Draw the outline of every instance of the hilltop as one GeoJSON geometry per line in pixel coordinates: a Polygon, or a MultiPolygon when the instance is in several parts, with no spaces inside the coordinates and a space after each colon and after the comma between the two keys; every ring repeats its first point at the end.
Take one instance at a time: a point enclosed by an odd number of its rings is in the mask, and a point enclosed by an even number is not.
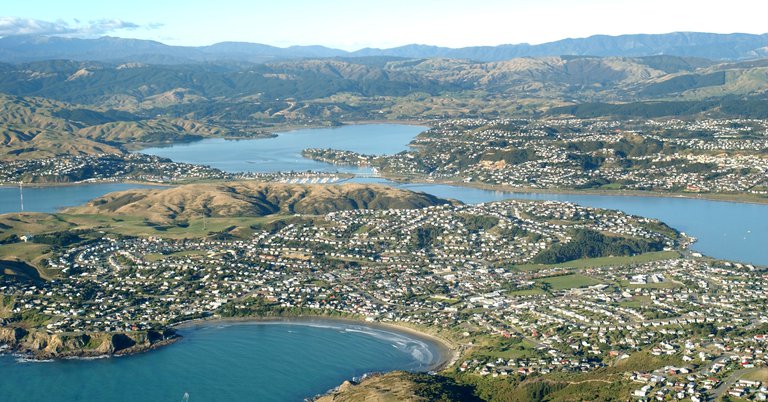
{"type": "Polygon", "coordinates": [[[325,185],[307,185],[251,182],[236,182],[221,184],[191,184],[168,189],[151,189],[133,190],[111,193],[91,201],[84,205],[66,210],[68,214],[102,214],[110,216],[141,216],[156,222],[166,222],[176,220],[198,219],[202,216],[211,217],[258,217],[270,215],[289,214],[319,215],[337,211],[364,209],[408,209],[447,204],[446,200],[424,193],[403,190],[381,185],[359,184],[325,185]]]}
{"type": "Polygon", "coordinates": [[[199,64],[175,65],[120,64],[68,61],[46,61],[12,65],[0,65],[0,91],[17,97],[4,97],[5,101],[23,105],[31,97],[44,98],[56,112],[45,113],[46,119],[57,119],[56,126],[98,142],[159,142],[198,137],[251,135],[288,124],[317,124],[338,121],[490,116],[504,114],[532,117],[560,106],[582,105],[598,102],[614,105],[667,102],[668,116],[693,115],[713,112],[727,117],[766,114],[764,108],[739,107],[748,103],[763,104],[768,86],[768,61],[726,62],[671,56],[628,57],[549,56],[484,62],[456,59],[407,59],[384,57],[310,59],[255,64],[199,64]],[[681,112],[680,102],[692,102],[700,107],[689,107],[681,112]],[[724,109],[713,104],[726,102],[733,107],[724,109]]]}
{"type": "Polygon", "coordinates": [[[452,401],[481,401],[481,399],[474,395],[471,387],[464,385],[460,385],[448,377],[397,371],[369,377],[357,384],[346,381],[335,390],[316,399],[316,402],[389,401],[433,401],[437,400],[452,401]]]}
{"type": "Polygon", "coordinates": [[[89,107],[40,97],[29,97],[0,94],[0,159],[28,159],[49,157],[106,154],[124,154],[126,147],[134,146],[138,143],[152,143],[178,141],[186,141],[208,137],[232,137],[265,135],[261,133],[244,133],[186,118],[171,118],[159,116],[152,117],[140,116],[127,112],[93,106],[89,107]]]}
{"type": "Polygon", "coordinates": [[[258,43],[236,42],[225,42],[199,47],[171,46],[155,41],[108,37],[92,39],[40,36],[11,36],[0,39],[0,60],[15,62],[50,59],[94,60],[116,62],[134,61],[169,64],[226,60],[236,62],[263,62],[286,59],[325,57],[349,57],[388,56],[411,58],[459,58],[486,61],[508,60],[512,58],[569,55],[616,56],[646,56],[663,54],[720,59],[736,59],[753,58],[768,55],[768,34],[759,35],[735,33],[731,34],[720,34],[697,32],[675,32],[663,34],[596,35],[585,38],[571,38],[535,45],[526,43],[452,48],[414,44],[385,49],[366,48],[351,52],[319,46],[293,46],[282,48],[258,43]]]}
{"type": "Polygon", "coordinates": [[[0,41],[0,69],[0,160],[125,153],[148,143],[171,143],[212,137],[227,138],[262,137],[286,127],[332,125],[347,121],[401,120],[435,120],[448,118],[541,117],[601,117],[768,118],[768,58],[768,37],[763,35],[675,33],[664,35],[597,36],[542,44],[452,49],[415,45],[392,49],[364,49],[354,53],[314,46],[282,48],[246,43],[223,43],[201,48],[174,47],[155,42],[115,38],[83,39],[48,37],[4,37],[0,41]]]}

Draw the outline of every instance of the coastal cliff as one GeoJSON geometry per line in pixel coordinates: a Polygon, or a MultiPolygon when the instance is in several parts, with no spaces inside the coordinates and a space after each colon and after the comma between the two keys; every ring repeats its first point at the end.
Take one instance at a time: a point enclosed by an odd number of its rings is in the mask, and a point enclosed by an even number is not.
{"type": "Polygon", "coordinates": [[[155,331],[141,331],[126,333],[88,333],[66,334],[52,334],[38,330],[28,331],[22,328],[2,327],[0,331],[0,344],[6,344],[15,352],[27,354],[36,359],[44,359],[74,357],[94,357],[131,354],[141,352],[174,342],[180,337],[173,330],[155,331]]]}
{"type": "Polygon", "coordinates": [[[324,395],[314,398],[314,402],[346,402],[363,401],[376,402],[399,401],[419,402],[434,401],[463,401],[472,402],[482,400],[475,395],[475,390],[470,386],[456,383],[454,379],[445,376],[422,373],[412,373],[401,371],[395,371],[387,373],[370,375],[359,382],[346,381],[334,390],[324,395]]]}

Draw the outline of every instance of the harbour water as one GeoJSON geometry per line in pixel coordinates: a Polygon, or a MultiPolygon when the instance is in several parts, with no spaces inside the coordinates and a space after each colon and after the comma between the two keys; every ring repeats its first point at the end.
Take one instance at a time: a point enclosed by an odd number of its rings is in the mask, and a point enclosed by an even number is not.
{"type": "Polygon", "coordinates": [[[77,359],[46,362],[20,362],[18,356],[0,355],[0,401],[54,402],[95,401],[125,402],[146,401],[181,401],[186,393],[191,401],[297,401],[325,392],[346,380],[372,372],[399,370],[426,371],[442,360],[440,348],[432,342],[391,330],[335,321],[315,320],[316,321],[237,323],[212,322],[179,329],[184,338],[172,345],[146,353],[131,356],[86,360],[77,359]]]}
{"type": "MultiPolygon", "coordinates": [[[[685,198],[539,193],[513,193],[456,186],[429,184],[400,185],[379,179],[365,179],[359,181],[380,182],[469,203],[487,202],[508,199],[527,199],[569,201],[586,206],[621,210],[628,213],[659,219],[673,227],[699,239],[692,249],[714,257],[768,266],[768,255],[763,250],[768,241],[768,205],[747,204],[685,198]]],[[[300,154],[303,149],[311,147],[330,148],[372,154],[391,154],[408,149],[408,143],[425,127],[391,124],[354,125],[325,129],[308,129],[281,133],[276,138],[238,141],[210,140],[174,145],[170,147],[146,149],[142,151],[184,162],[207,164],[228,171],[300,171],[309,169],[328,172],[337,171],[361,173],[368,170],[352,167],[342,167],[302,158],[300,154]]]]}
{"type": "MultiPolygon", "coordinates": [[[[687,198],[540,193],[517,193],[486,190],[468,187],[432,184],[395,184],[382,179],[369,179],[355,181],[381,182],[438,196],[456,199],[466,203],[476,203],[512,199],[556,200],[573,202],[586,206],[615,209],[638,215],[659,219],[673,227],[699,239],[692,249],[710,256],[753,264],[768,265],[768,253],[764,253],[764,245],[768,243],[768,204],[746,204],[687,198]]],[[[280,134],[275,138],[233,141],[214,139],[179,144],[167,147],[146,149],[142,151],[170,158],[179,162],[202,163],[229,171],[304,171],[309,169],[328,172],[338,171],[364,173],[369,171],[363,168],[338,166],[306,159],[299,155],[304,148],[318,147],[348,150],[369,154],[392,154],[408,149],[408,143],[425,127],[394,124],[375,124],[371,125],[351,125],[334,128],[298,130],[280,134]]],[[[107,183],[86,185],[33,188],[25,189],[25,211],[52,212],[64,206],[77,205],[112,191],[140,187],[132,184],[107,183]]],[[[0,187],[0,213],[19,211],[18,187],[0,187]]]]}
{"type": "Polygon", "coordinates": [[[630,214],[659,219],[672,227],[698,239],[691,249],[709,256],[741,262],[768,266],[768,255],[765,251],[765,246],[768,242],[768,204],[749,204],[690,198],[576,194],[534,193],[520,193],[493,191],[456,186],[432,184],[400,185],[399,187],[429,193],[440,197],[457,199],[466,203],[477,203],[513,199],[552,200],[570,202],[585,206],[600,208],[620,210],[630,214]]]}
{"type": "MultiPolygon", "coordinates": [[[[335,322],[300,323],[210,324],[182,329],[183,339],[176,344],[140,355],[96,360],[69,360],[44,363],[21,362],[11,355],[0,355],[0,401],[139,401],[180,401],[188,394],[190,401],[230,401],[235,400],[284,401],[299,400],[327,390],[352,377],[373,371],[406,370],[426,370],[440,359],[439,350],[434,344],[392,331],[335,322]]],[[[768,205],[731,203],[699,199],[602,195],[500,192],[467,187],[433,184],[389,184],[473,204],[515,198],[574,202],[586,206],[617,209],[633,214],[657,218],[698,239],[694,249],[710,256],[768,266],[764,245],[768,243],[768,205]]],[[[255,171],[304,170],[366,172],[357,168],[344,168],[300,158],[301,150],[308,147],[325,147],[369,153],[394,153],[407,149],[407,144],[423,127],[396,125],[359,125],[332,129],[302,130],[286,133],[272,139],[231,141],[209,140],[144,151],[185,162],[202,163],[230,171],[255,171]]],[[[25,189],[25,211],[52,212],[64,206],[77,205],[109,192],[144,186],[111,183],[25,189]]],[[[0,187],[0,213],[17,212],[19,208],[18,187],[0,187]]],[[[381,178],[365,180],[389,183],[381,178]]]]}
{"type": "Polygon", "coordinates": [[[127,183],[95,183],[91,184],[83,184],[48,186],[25,186],[21,189],[17,186],[0,186],[0,214],[14,212],[21,212],[22,194],[24,211],[29,212],[42,212],[51,213],[66,207],[81,205],[92,199],[112,192],[138,188],[150,188],[155,186],[127,183]]]}
{"type": "Polygon", "coordinates": [[[273,138],[246,140],[207,139],[189,143],[175,144],[171,146],[144,149],[139,152],[169,158],[175,161],[207,165],[229,172],[243,172],[312,171],[366,173],[371,169],[348,166],[338,166],[303,158],[300,151],[309,148],[332,148],[374,155],[393,154],[406,150],[410,141],[426,128],[420,126],[393,124],[371,124],[369,125],[351,125],[332,128],[306,129],[284,132],[273,138]]]}

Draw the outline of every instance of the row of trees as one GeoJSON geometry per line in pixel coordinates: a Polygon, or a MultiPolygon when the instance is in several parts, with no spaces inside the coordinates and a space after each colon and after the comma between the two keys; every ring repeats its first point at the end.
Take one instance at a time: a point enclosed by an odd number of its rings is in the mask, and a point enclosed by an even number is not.
{"type": "Polygon", "coordinates": [[[629,256],[649,252],[662,250],[664,245],[660,242],[641,239],[622,237],[609,237],[597,231],[586,229],[578,229],[574,231],[572,242],[564,243],[558,243],[543,251],[534,258],[533,262],[543,264],[554,264],[584,258],[593,258],[611,256],[629,256]]]}

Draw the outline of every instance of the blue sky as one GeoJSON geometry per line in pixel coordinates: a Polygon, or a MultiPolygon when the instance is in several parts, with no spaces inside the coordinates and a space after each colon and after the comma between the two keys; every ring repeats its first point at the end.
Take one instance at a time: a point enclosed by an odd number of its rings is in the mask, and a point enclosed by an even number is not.
{"type": "Polygon", "coordinates": [[[207,45],[223,41],[257,42],[280,46],[317,44],[350,50],[366,47],[390,47],[413,43],[455,47],[517,43],[540,43],[571,37],[584,37],[596,34],[660,33],[686,31],[766,33],[765,17],[768,13],[768,1],[762,0],[631,0],[375,0],[274,0],[270,1],[240,0],[131,0],[127,1],[53,0],[4,0],[0,15],[0,36],[22,33],[53,34],[86,37],[106,35],[155,40],[174,45],[207,45]]]}

